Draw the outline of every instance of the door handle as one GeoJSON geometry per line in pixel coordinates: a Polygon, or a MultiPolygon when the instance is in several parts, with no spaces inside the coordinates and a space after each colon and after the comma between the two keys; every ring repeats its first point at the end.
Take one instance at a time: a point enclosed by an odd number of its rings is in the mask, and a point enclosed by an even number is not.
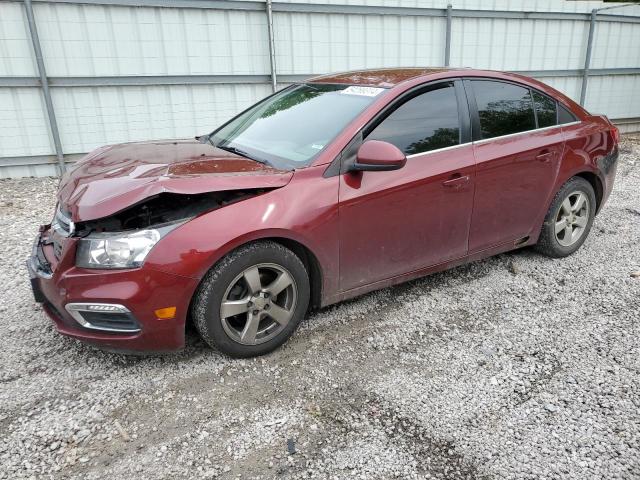
{"type": "Polygon", "coordinates": [[[443,186],[448,187],[454,187],[458,188],[465,184],[469,182],[470,178],[468,175],[463,176],[459,174],[456,174],[449,179],[443,182],[443,186]]]}
{"type": "Polygon", "coordinates": [[[542,162],[548,162],[551,158],[553,156],[553,152],[549,151],[543,151],[537,155],[536,158],[537,159],[542,162]]]}

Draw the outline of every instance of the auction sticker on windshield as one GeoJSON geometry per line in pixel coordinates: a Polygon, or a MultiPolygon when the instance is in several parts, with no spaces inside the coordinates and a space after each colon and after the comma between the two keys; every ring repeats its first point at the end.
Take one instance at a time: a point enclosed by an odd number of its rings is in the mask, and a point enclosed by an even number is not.
{"type": "Polygon", "coordinates": [[[358,86],[350,86],[340,92],[341,94],[358,95],[371,97],[375,97],[381,93],[386,89],[382,88],[374,87],[358,86]]]}

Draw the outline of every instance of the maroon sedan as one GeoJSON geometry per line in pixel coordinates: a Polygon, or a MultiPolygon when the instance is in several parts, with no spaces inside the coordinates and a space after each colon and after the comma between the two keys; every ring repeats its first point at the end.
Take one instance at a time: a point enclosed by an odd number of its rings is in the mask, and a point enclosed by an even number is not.
{"type": "Polygon", "coordinates": [[[265,354],[287,341],[310,307],[320,307],[460,264],[529,245],[554,258],[573,254],[585,241],[595,216],[611,192],[616,169],[618,132],[605,116],[592,115],[561,93],[540,82],[515,74],[465,69],[425,69],[407,68],[351,72],[315,78],[289,87],[259,102],[210,134],[191,140],[121,144],[97,149],[75,165],[61,180],[55,217],[50,225],[42,226],[28,263],[34,294],[61,333],[107,348],[128,351],[171,351],[183,347],[186,321],[192,321],[205,342],[229,355],[243,357],[265,354]]]}

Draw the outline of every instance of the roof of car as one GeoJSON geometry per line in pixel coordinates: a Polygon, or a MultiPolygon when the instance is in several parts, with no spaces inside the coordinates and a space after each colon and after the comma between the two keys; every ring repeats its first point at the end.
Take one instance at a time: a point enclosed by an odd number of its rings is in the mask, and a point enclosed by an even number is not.
{"type": "Polygon", "coordinates": [[[389,88],[394,86],[402,82],[418,77],[449,71],[456,71],[461,69],[459,68],[427,67],[408,67],[406,68],[387,68],[381,69],[359,70],[331,74],[314,77],[308,80],[308,82],[319,83],[334,83],[356,85],[362,85],[389,88]]]}
{"type": "Polygon", "coordinates": [[[309,78],[306,82],[313,83],[357,85],[374,87],[391,88],[405,82],[419,83],[430,80],[431,76],[438,78],[461,77],[486,77],[501,81],[512,81],[533,87],[559,100],[575,114],[581,118],[590,114],[585,109],[561,92],[535,79],[513,72],[507,72],[488,70],[482,70],[466,67],[449,68],[441,67],[399,67],[397,68],[367,69],[336,73],[309,78]],[[448,71],[452,75],[447,75],[448,71]]]}

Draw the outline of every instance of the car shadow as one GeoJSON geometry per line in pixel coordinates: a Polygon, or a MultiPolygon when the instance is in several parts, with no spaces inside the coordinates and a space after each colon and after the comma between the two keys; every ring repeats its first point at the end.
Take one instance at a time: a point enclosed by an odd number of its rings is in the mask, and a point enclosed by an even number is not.
{"type": "MultiPolygon", "coordinates": [[[[352,306],[365,302],[373,296],[383,296],[386,302],[392,304],[401,302],[408,293],[428,294],[431,290],[450,285],[475,281],[497,270],[506,270],[515,275],[521,274],[513,264],[519,259],[535,259],[553,261],[536,252],[532,246],[522,248],[432,274],[397,285],[378,290],[322,308],[310,310],[303,320],[301,326],[308,328],[313,326],[314,321],[330,313],[334,316],[342,311],[347,312],[352,306]]],[[[98,352],[102,360],[120,368],[127,368],[151,362],[168,363],[176,364],[193,361],[201,357],[211,357],[218,358],[222,361],[233,361],[233,359],[213,349],[200,338],[192,322],[188,319],[185,330],[185,346],[181,351],[162,353],[143,353],[110,351],[68,339],[80,355],[98,352]]],[[[266,359],[275,356],[279,359],[278,351],[301,338],[299,334],[295,336],[280,349],[261,357],[266,359]]]]}

